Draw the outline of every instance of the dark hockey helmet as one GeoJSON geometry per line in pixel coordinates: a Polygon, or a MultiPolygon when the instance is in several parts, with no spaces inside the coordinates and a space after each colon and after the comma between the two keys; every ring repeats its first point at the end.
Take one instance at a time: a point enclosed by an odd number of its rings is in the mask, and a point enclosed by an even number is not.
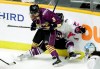
{"type": "Polygon", "coordinates": [[[37,5],[30,5],[30,14],[37,14],[35,13],[39,12],[39,6],[37,5]]]}
{"type": "Polygon", "coordinates": [[[61,20],[62,24],[64,20],[64,16],[63,13],[56,13],[61,20]]]}
{"type": "Polygon", "coordinates": [[[84,34],[86,32],[86,28],[82,26],[79,26],[75,28],[75,33],[80,33],[84,34]]]}

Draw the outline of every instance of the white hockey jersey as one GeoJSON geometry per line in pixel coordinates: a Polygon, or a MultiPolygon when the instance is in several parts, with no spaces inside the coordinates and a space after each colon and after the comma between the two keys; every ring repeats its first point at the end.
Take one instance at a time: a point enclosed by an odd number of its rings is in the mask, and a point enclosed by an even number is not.
{"type": "Polygon", "coordinates": [[[73,42],[74,42],[75,48],[74,46],[75,50],[81,51],[79,50],[83,50],[82,45],[82,41],[83,43],[82,39],[81,34],[79,34],[75,33],[75,29],[78,25],[79,27],[79,23],[74,22],[74,20],[69,19],[63,23],[61,27],[57,29],[58,31],[62,32],[62,38],[64,38],[73,42]]]}
{"type": "Polygon", "coordinates": [[[80,34],[76,34],[75,32],[75,28],[80,25],[78,24],[80,23],[77,23],[70,19],[66,20],[65,20],[60,28],[56,29],[61,32],[62,32],[63,38],[67,39],[68,40],[73,40],[75,38],[79,38],[80,34]]]}

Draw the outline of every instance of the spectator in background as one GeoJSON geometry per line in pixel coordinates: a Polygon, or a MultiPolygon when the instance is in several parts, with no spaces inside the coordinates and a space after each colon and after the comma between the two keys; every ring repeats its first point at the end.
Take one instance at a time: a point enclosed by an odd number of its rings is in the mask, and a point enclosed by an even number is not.
{"type": "Polygon", "coordinates": [[[90,3],[82,3],[82,6],[81,4],[80,8],[89,9],[90,9],[90,3]]]}
{"type": "Polygon", "coordinates": [[[100,10],[100,5],[99,3],[96,7],[97,10],[100,10]]]}

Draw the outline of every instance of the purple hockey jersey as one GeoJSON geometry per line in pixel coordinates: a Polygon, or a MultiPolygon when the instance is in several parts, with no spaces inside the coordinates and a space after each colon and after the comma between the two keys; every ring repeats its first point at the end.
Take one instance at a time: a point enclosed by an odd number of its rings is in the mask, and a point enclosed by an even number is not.
{"type": "Polygon", "coordinates": [[[44,8],[40,8],[40,15],[39,13],[40,19],[37,19],[37,22],[35,23],[40,24],[42,25],[43,24],[50,23],[61,24],[61,19],[59,18],[57,14],[49,10],[44,8]]]}
{"type": "MultiPolygon", "coordinates": [[[[36,22],[37,26],[41,27],[50,26],[51,23],[60,24],[61,24],[61,20],[56,13],[53,12],[49,10],[44,8],[40,8],[39,11],[39,17],[41,18],[37,19],[36,18],[36,22]]],[[[51,32],[49,39],[49,45],[50,45],[54,46],[56,37],[56,31],[52,31],[54,32],[51,32]]]]}

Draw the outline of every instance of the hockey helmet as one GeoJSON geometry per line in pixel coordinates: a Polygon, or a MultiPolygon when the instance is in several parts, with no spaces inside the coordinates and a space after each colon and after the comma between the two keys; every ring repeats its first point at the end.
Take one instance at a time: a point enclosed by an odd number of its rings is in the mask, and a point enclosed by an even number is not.
{"type": "Polygon", "coordinates": [[[63,13],[56,13],[61,20],[62,24],[64,20],[64,16],[63,13]]]}
{"type": "Polygon", "coordinates": [[[36,5],[30,5],[30,14],[37,14],[35,13],[39,12],[39,6],[35,4],[36,5]]]}
{"type": "Polygon", "coordinates": [[[75,28],[75,33],[80,33],[84,34],[86,32],[86,28],[82,26],[79,26],[75,28]]]}

